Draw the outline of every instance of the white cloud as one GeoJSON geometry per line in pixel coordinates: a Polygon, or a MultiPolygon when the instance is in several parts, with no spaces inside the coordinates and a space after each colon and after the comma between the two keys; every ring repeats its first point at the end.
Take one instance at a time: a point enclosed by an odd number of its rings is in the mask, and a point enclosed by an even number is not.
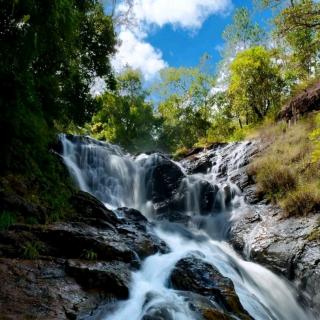
{"type": "MultiPolygon", "coordinates": [[[[134,0],[134,4],[132,13],[136,20],[136,28],[129,30],[122,27],[119,33],[119,37],[121,44],[115,57],[113,63],[116,70],[120,70],[123,66],[128,65],[134,68],[141,70],[146,80],[149,80],[156,76],[161,69],[167,67],[167,63],[163,59],[161,51],[155,48],[149,43],[146,40],[149,31],[156,27],[162,27],[168,23],[176,28],[181,28],[191,30],[198,30],[209,16],[215,14],[227,14],[232,8],[232,0],[134,0]]],[[[126,12],[126,6],[120,3],[117,10],[126,12]]]]}
{"type": "Polygon", "coordinates": [[[134,13],[138,20],[143,21],[148,24],[154,24],[160,27],[164,26],[166,24],[170,24],[179,27],[190,29],[196,29],[200,28],[203,22],[212,14],[226,14],[232,7],[232,0],[135,0],[134,13]]]}
{"type": "Polygon", "coordinates": [[[120,32],[119,37],[121,44],[119,48],[118,47],[118,52],[113,62],[114,67],[119,71],[123,66],[128,65],[136,69],[140,69],[146,80],[149,80],[155,76],[159,71],[167,66],[166,62],[163,60],[161,51],[155,49],[152,45],[148,43],[141,37],[139,37],[131,31],[125,30],[120,32]]]}

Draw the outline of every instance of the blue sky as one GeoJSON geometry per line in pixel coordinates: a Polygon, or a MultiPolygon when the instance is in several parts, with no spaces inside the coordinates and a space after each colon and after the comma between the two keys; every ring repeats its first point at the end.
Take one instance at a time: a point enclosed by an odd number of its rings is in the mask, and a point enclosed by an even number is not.
{"type": "Polygon", "coordinates": [[[219,48],[223,46],[222,33],[226,26],[231,23],[234,10],[238,7],[245,6],[252,10],[254,20],[267,27],[271,12],[263,12],[253,9],[252,0],[135,0],[134,15],[137,22],[135,29],[123,27],[118,34],[122,42],[114,63],[117,69],[126,64],[141,70],[147,80],[152,79],[164,67],[194,66],[198,64],[200,57],[205,53],[209,53],[215,63],[220,60],[219,48]]]}
{"type": "MultiPolygon", "coordinates": [[[[176,28],[171,25],[167,25],[161,28],[158,28],[150,33],[146,39],[152,46],[161,50],[164,59],[169,65],[174,67],[185,66],[195,66],[199,61],[199,59],[205,52],[209,54],[214,62],[218,62],[220,59],[219,48],[223,47],[222,33],[226,26],[232,22],[233,9],[228,15],[212,15],[207,18],[200,29],[194,32],[186,30],[180,28],[176,28]]],[[[239,1],[233,1],[234,8],[244,6],[251,8],[254,14],[253,16],[254,20],[266,26],[268,22],[270,15],[269,13],[253,10],[251,0],[239,1]]]]}

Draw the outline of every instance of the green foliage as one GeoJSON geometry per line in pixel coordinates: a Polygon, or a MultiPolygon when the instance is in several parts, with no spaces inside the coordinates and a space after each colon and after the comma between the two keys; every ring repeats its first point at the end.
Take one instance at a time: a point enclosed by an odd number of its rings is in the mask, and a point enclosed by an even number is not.
{"type": "Polygon", "coordinates": [[[162,70],[160,74],[161,78],[155,89],[161,99],[158,110],[162,120],[162,127],[159,133],[159,145],[168,150],[173,150],[184,147],[190,147],[201,138],[206,136],[209,128],[213,113],[211,96],[210,92],[215,82],[214,76],[207,72],[206,61],[205,59],[199,67],[189,68],[169,68],[162,70]]]}
{"type": "Polygon", "coordinates": [[[227,26],[223,33],[223,38],[227,41],[227,50],[242,50],[247,49],[251,46],[260,44],[262,39],[264,35],[263,31],[258,24],[251,21],[250,13],[248,9],[244,7],[236,9],[235,13],[233,17],[233,23],[227,26]]]}
{"type": "Polygon", "coordinates": [[[38,0],[28,0],[20,1],[10,0],[0,2],[0,48],[0,78],[2,84],[0,98],[0,133],[1,137],[6,137],[2,142],[0,148],[1,158],[0,169],[28,168],[32,158],[41,163],[41,154],[45,153],[54,133],[54,121],[66,124],[72,121],[78,124],[82,124],[90,118],[97,108],[97,104],[90,94],[91,79],[95,76],[104,77],[109,86],[114,85],[109,60],[109,55],[115,52],[115,36],[111,18],[104,15],[102,7],[98,1],[91,0],[79,1],[75,0],[67,1],[63,0],[47,2],[38,0]]]}
{"type": "Polygon", "coordinates": [[[23,257],[27,259],[36,259],[38,258],[40,254],[40,250],[42,249],[42,245],[40,242],[36,241],[27,241],[23,248],[23,257]]]}
{"type": "Polygon", "coordinates": [[[258,47],[253,47],[238,54],[230,67],[231,72],[230,81],[230,85],[228,90],[231,101],[232,111],[239,120],[241,126],[243,122],[247,123],[255,123],[262,120],[267,114],[273,110],[278,110],[280,102],[281,92],[283,84],[278,66],[272,62],[271,55],[267,50],[260,46],[258,47]]]}
{"type": "Polygon", "coordinates": [[[16,216],[12,212],[4,211],[0,213],[0,231],[7,230],[10,226],[16,222],[16,216]]]}
{"type": "Polygon", "coordinates": [[[141,74],[137,71],[133,70],[129,68],[117,77],[118,86],[116,92],[106,92],[103,96],[99,98],[101,104],[101,108],[93,118],[91,129],[92,134],[97,138],[119,144],[123,147],[130,151],[138,151],[143,148],[147,149],[152,148],[157,125],[157,120],[154,115],[152,105],[146,101],[147,93],[143,88],[141,74]]]}
{"type": "Polygon", "coordinates": [[[277,43],[277,60],[282,62],[283,72],[287,78],[295,83],[308,78],[319,72],[318,63],[319,45],[320,16],[319,14],[320,4],[311,0],[296,0],[285,6],[280,6],[274,21],[275,26],[274,35],[276,39],[280,39],[277,43]]]}
{"type": "Polygon", "coordinates": [[[313,141],[314,147],[314,149],[312,153],[312,161],[315,162],[315,163],[320,161],[320,115],[319,113],[316,117],[315,122],[316,120],[316,125],[317,127],[310,133],[309,138],[313,141]]]}
{"type": "Polygon", "coordinates": [[[9,0],[0,2],[0,79],[1,83],[0,96],[0,134],[1,138],[0,151],[0,163],[1,183],[7,179],[8,192],[19,196],[32,208],[36,208],[33,213],[19,213],[18,220],[44,223],[64,218],[69,212],[68,198],[72,192],[71,184],[68,180],[68,175],[55,155],[48,151],[54,142],[57,132],[56,127],[65,128],[71,123],[75,126],[82,125],[92,117],[99,105],[90,92],[92,80],[97,76],[105,79],[108,89],[115,86],[110,63],[110,57],[115,51],[116,39],[111,18],[105,15],[100,0],[60,0],[54,1],[30,0],[9,0]],[[11,177],[20,177],[27,187],[20,194],[18,180],[11,177]]]}
{"type": "Polygon", "coordinates": [[[82,257],[87,260],[91,260],[92,261],[97,260],[98,255],[97,254],[97,253],[92,250],[85,250],[87,249],[83,250],[82,257]]]}

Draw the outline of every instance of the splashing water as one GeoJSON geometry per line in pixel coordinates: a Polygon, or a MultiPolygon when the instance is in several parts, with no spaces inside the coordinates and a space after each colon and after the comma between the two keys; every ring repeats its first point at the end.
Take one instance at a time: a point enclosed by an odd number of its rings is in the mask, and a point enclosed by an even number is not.
{"type": "MultiPolygon", "coordinates": [[[[129,299],[120,303],[115,311],[104,318],[110,320],[140,320],[154,307],[165,306],[167,319],[182,320],[192,320],[197,318],[182,296],[167,286],[168,279],[177,262],[191,253],[198,252],[201,259],[217,268],[222,275],[231,279],[242,305],[254,319],[291,320],[313,319],[311,315],[306,313],[296,302],[295,293],[289,284],[262,266],[242,259],[223,238],[221,230],[228,230],[230,218],[245,209],[245,204],[239,188],[230,181],[230,177],[247,161],[247,143],[225,145],[202,154],[211,157],[212,165],[205,174],[186,174],[188,165],[187,160],[177,164],[184,174],[177,192],[184,192],[183,214],[192,218],[187,231],[192,236],[187,237],[173,228],[169,230],[162,228],[160,223],[156,230],[157,235],[172,249],[168,254],[155,254],[144,261],[141,269],[133,273],[129,299]],[[203,217],[203,185],[215,194],[215,199],[206,209],[210,213],[203,217]],[[220,212],[212,217],[211,211],[220,212]]],[[[156,219],[155,205],[150,194],[152,172],[164,158],[158,154],[132,156],[123,152],[119,147],[109,144],[96,141],[88,137],[82,137],[61,135],[63,147],[63,158],[67,167],[81,189],[94,195],[110,208],[129,207],[137,209],[150,219],[156,219]]]]}

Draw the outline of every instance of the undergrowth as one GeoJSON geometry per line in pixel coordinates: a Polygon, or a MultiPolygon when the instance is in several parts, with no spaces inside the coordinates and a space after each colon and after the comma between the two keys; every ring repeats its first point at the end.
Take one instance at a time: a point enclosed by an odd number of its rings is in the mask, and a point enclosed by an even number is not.
{"type": "Polygon", "coordinates": [[[310,133],[314,131],[317,125],[313,114],[290,126],[285,123],[280,123],[267,126],[260,128],[255,135],[268,147],[250,164],[248,173],[253,176],[257,183],[259,192],[263,192],[269,199],[275,203],[279,203],[284,210],[287,216],[296,215],[306,215],[320,209],[320,168],[319,161],[314,161],[314,143],[310,139],[310,133]]]}

